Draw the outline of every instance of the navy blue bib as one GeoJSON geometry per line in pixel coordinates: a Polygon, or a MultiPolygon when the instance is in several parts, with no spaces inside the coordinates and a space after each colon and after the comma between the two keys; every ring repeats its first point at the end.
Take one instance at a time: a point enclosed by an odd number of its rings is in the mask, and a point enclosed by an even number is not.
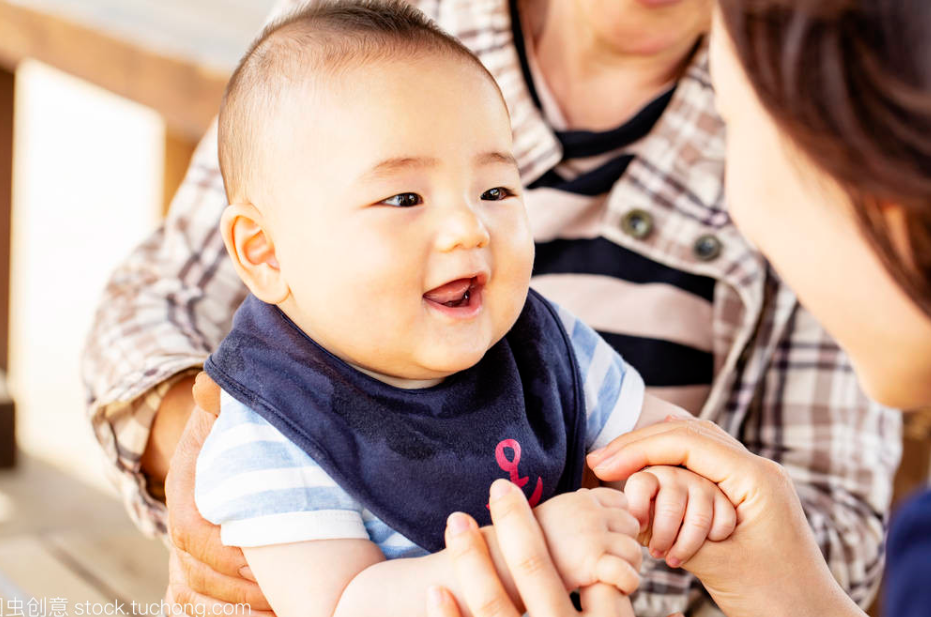
{"type": "Polygon", "coordinates": [[[231,332],[206,362],[205,371],[230,395],[251,408],[312,457],[339,485],[385,523],[428,551],[442,550],[446,516],[455,510],[470,513],[482,526],[491,523],[487,507],[488,488],[496,478],[509,478],[522,487],[533,506],[555,495],[580,488],[585,452],[585,419],[582,386],[571,342],[552,306],[532,289],[520,317],[508,334],[487,352],[479,363],[428,389],[406,390],[390,386],[356,370],[312,341],[278,308],[249,295],[235,315],[231,332]]]}

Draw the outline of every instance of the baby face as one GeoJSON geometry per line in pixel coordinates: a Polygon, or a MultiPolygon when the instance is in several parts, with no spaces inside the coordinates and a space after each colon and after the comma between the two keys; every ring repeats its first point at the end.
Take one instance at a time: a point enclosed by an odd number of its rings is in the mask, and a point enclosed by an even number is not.
{"type": "Polygon", "coordinates": [[[268,157],[272,207],[264,209],[277,260],[291,294],[279,306],[304,332],[335,355],[375,377],[401,387],[426,387],[475,364],[512,327],[525,303],[533,261],[533,242],[524,208],[520,178],[512,155],[511,129],[504,102],[486,74],[462,59],[428,58],[411,61],[388,61],[349,70],[296,100],[276,121],[275,138],[281,148],[268,157]]]}

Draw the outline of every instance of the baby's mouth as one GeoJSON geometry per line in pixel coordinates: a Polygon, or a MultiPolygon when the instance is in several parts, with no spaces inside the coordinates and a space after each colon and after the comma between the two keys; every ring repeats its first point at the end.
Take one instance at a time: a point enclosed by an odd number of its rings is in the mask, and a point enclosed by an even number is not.
{"type": "Polygon", "coordinates": [[[424,298],[435,303],[452,308],[468,306],[472,292],[478,284],[477,276],[469,278],[463,278],[452,281],[425,293],[424,298]]]}

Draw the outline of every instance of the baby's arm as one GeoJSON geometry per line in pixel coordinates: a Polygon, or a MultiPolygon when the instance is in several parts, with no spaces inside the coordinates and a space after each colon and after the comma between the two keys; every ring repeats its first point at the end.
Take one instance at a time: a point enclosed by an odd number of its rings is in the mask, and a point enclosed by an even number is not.
{"type": "Polygon", "coordinates": [[[669,416],[677,418],[688,419],[695,417],[685,410],[675,405],[662,400],[654,396],[645,394],[641,411],[634,430],[636,430],[662,422],[669,416]]]}
{"type": "Polygon", "coordinates": [[[368,567],[384,560],[384,556],[375,544],[367,540],[355,539],[320,540],[254,547],[244,547],[243,552],[262,590],[278,617],[312,617],[333,615],[344,591],[353,578],[368,567]]]}
{"type": "MultiPolygon", "coordinates": [[[[386,560],[373,542],[358,539],[320,540],[242,549],[260,586],[279,617],[309,617],[391,615],[409,617],[423,614],[427,590],[434,585],[445,587],[457,594],[456,579],[446,551],[422,557],[386,560]]],[[[546,537],[553,561],[568,590],[601,582],[611,583],[626,593],[633,592],[639,581],[640,550],[635,538],[637,523],[627,510],[625,497],[609,488],[559,495],[534,510],[546,537]]],[[[482,529],[492,559],[513,602],[520,604],[512,579],[500,554],[494,528],[482,529]]],[[[511,490],[520,490],[508,484],[511,490]]]]}
{"type": "Polygon", "coordinates": [[[411,617],[424,613],[427,589],[432,585],[442,585],[453,590],[454,580],[443,553],[414,558],[405,558],[386,561],[378,547],[371,541],[356,539],[320,540],[242,549],[261,588],[278,617],[310,617],[392,615],[411,617]]]}
{"type": "MultiPolygon", "coordinates": [[[[319,540],[242,549],[244,554],[262,590],[278,617],[383,616],[413,617],[423,614],[429,586],[442,584],[458,596],[453,584],[455,580],[442,552],[422,557],[387,560],[372,541],[353,539],[335,540],[319,540]]],[[[508,590],[513,588],[505,570],[499,569],[508,590]]]]}
{"type": "Polygon", "coordinates": [[[646,394],[644,381],[635,368],[631,366],[594,330],[564,308],[554,305],[560,320],[571,342],[584,391],[586,422],[586,451],[590,452],[605,446],[620,435],[661,422],[667,417],[692,418],[691,414],[676,406],[646,394]]]}
{"type": "MultiPolygon", "coordinates": [[[[435,584],[446,587],[461,599],[456,586],[454,573],[444,551],[420,557],[387,560],[372,541],[350,539],[322,540],[242,549],[261,588],[278,617],[369,617],[373,615],[413,617],[424,614],[428,589],[435,584]]],[[[487,528],[482,530],[492,558],[512,600],[519,603],[511,578],[498,553],[494,534],[487,528]]]]}

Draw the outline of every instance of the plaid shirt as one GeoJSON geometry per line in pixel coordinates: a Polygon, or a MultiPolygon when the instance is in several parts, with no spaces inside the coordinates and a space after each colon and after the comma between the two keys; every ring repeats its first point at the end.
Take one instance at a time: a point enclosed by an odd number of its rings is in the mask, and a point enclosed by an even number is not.
{"type": "MultiPolygon", "coordinates": [[[[636,157],[608,195],[609,239],[660,263],[717,280],[713,311],[715,378],[701,416],[719,423],[755,452],[779,462],[790,471],[811,525],[836,578],[862,607],[870,603],[882,573],[885,524],[894,474],[900,458],[900,415],[870,402],[859,389],[850,361],[731,223],[723,199],[724,128],[713,107],[706,48],[700,48],[680,80],[672,101],[650,134],[635,145],[636,157]],[[653,216],[654,232],[641,240],[623,231],[622,218],[633,209],[645,210],[653,216]],[[694,242],[710,235],[723,247],[715,259],[703,260],[694,242]]],[[[89,395],[89,415],[97,437],[110,460],[130,513],[141,529],[151,535],[165,535],[165,505],[147,492],[140,464],[154,414],[164,394],[176,380],[198,369],[230,328],[232,315],[247,293],[227,257],[218,229],[220,213],[227,204],[218,167],[215,124],[203,139],[163,226],[138,248],[114,274],[105,291],[85,352],[83,372],[89,395]]],[[[526,185],[560,162],[561,146],[529,94],[514,45],[507,0],[420,0],[420,8],[477,54],[498,82],[510,109],[516,158],[526,185]]],[[[693,576],[647,557],[635,606],[638,615],[663,617],[677,610],[717,613],[693,576]]],[[[283,0],[279,12],[297,1],[283,0]]]]}

